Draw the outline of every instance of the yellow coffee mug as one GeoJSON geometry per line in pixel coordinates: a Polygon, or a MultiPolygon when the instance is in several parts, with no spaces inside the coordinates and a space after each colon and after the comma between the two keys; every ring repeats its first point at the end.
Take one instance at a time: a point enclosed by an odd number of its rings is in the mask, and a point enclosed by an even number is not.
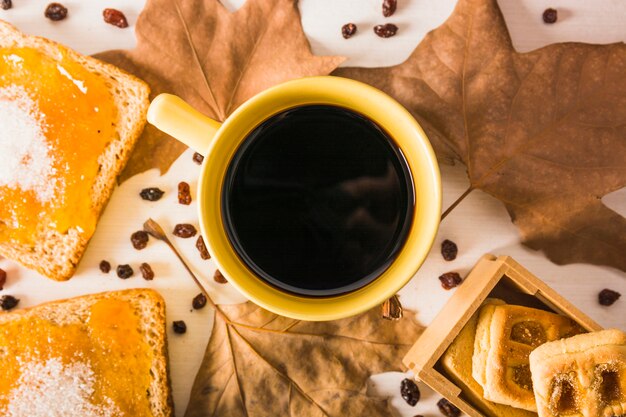
{"type": "Polygon", "coordinates": [[[435,155],[423,130],[407,110],[389,96],[370,86],[353,80],[330,76],[304,78],[287,82],[261,92],[244,103],[221,124],[204,116],[175,95],[161,94],[151,102],[147,117],[149,122],[205,156],[198,186],[198,200],[200,227],[208,249],[217,266],[230,283],[249,299],[264,308],[280,315],[305,320],[333,320],[357,314],[380,304],[392,296],[411,279],[426,258],[437,233],[440,218],[441,200],[440,178],[435,155]],[[295,294],[276,288],[257,276],[239,256],[230,241],[224,223],[222,200],[225,179],[230,163],[240,146],[252,130],[273,116],[286,110],[307,105],[329,105],[347,109],[362,115],[376,123],[391,137],[404,156],[412,176],[415,199],[411,225],[402,248],[388,268],[372,282],[351,292],[329,297],[310,297],[295,294]]]}

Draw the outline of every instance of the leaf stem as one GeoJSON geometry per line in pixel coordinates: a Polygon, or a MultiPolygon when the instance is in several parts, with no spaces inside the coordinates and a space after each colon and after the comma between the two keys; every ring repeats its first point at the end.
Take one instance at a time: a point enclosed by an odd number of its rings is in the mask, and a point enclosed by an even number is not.
{"type": "Polygon", "coordinates": [[[285,333],[285,330],[279,330],[267,329],[255,326],[248,325],[230,320],[227,316],[212,299],[208,292],[205,288],[179,252],[169,239],[161,226],[157,222],[150,218],[144,223],[143,228],[145,231],[155,238],[162,241],[167,244],[177,257],[201,291],[206,297],[209,304],[215,311],[218,316],[224,321],[227,326],[240,327],[259,332],[272,333],[285,333]]]}
{"type": "Polygon", "coordinates": [[[201,62],[186,21],[177,1],[174,1],[173,3],[185,33],[189,45],[193,54],[194,61],[198,68],[203,78],[205,85],[214,105],[213,110],[217,118],[222,122],[225,120],[225,114],[218,104],[214,93],[204,68],[201,62]]]}
{"type": "Polygon", "coordinates": [[[207,291],[196,276],[195,274],[187,264],[175,246],[171,242],[162,228],[157,222],[150,218],[143,224],[143,229],[153,237],[166,243],[173,252],[176,255],[201,291],[206,297],[209,304],[213,307],[216,312],[228,325],[232,322],[230,320],[214,302],[207,291]]]}
{"type": "Polygon", "coordinates": [[[461,196],[454,201],[451,206],[448,207],[441,216],[441,221],[443,221],[452,210],[471,193],[474,189],[475,188],[471,185],[470,185],[461,196]]]}

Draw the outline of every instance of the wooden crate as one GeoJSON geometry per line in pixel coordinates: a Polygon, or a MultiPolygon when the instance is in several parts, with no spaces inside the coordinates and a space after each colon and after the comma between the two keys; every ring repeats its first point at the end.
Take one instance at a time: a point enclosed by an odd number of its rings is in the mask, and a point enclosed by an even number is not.
{"type": "Polygon", "coordinates": [[[470,417],[483,417],[482,413],[462,397],[462,390],[449,379],[437,364],[446,350],[487,297],[495,297],[503,299],[508,303],[546,309],[568,316],[589,331],[597,331],[603,328],[511,258],[507,256],[497,257],[489,254],[482,257],[452,297],[419,338],[403,359],[403,363],[414,372],[415,377],[442,395],[470,417]]]}

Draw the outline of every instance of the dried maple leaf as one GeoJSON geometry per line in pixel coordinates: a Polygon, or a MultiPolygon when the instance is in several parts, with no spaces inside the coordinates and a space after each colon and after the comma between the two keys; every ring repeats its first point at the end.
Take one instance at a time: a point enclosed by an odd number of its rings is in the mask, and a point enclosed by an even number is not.
{"type": "Polygon", "coordinates": [[[519,227],[525,244],[534,249],[542,249],[556,264],[583,262],[613,266],[626,272],[626,219],[603,204],[600,197],[626,186],[626,47],[623,43],[608,45],[569,43],[551,45],[529,53],[516,53],[496,0],[460,0],[450,18],[427,36],[404,63],[393,67],[376,69],[340,69],[335,74],[357,79],[380,88],[396,98],[411,111],[427,132],[440,158],[447,161],[460,160],[466,165],[471,185],[465,195],[474,189],[482,189],[504,203],[514,223],[519,227]]]}
{"type": "MultiPolygon", "coordinates": [[[[136,24],[137,46],[134,50],[109,51],[95,56],[120,67],[145,80],[152,88],[152,97],[163,92],[177,94],[209,117],[222,121],[248,98],[269,87],[288,80],[308,76],[328,74],[343,61],[343,57],[317,57],[312,55],[309,44],[303,31],[296,0],[248,0],[237,12],[231,13],[217,0],[149,0],[136,24]]],[[[120,182],[150,168],[159,168],[163,174],[187,147],[151,126],[147,126],[121,176],[120,182]]]]}
{"type": "Polygon", "coordinates": [[[382,318],[378,308],[351,318],[326,322],[306,322],[275,315],[249,302],[243,304],[218,307],[211,336],[202,365],[193,386],[185,417],[223,416],[235,417],[284,416],[329,417],[358,416],[362,417],[391,415],[388,398],[373,396],[367,393],[367,381],[372,374],[400,370],[401,359],[423,330],[416,322],[412,313],[406,311],[402,320],[391,322],[382,318]]]}

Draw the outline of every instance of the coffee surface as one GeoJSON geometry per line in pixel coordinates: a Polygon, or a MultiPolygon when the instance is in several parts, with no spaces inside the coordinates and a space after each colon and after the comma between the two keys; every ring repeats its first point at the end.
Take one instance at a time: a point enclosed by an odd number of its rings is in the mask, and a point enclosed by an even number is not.
{"type": "Polygon", "coordinates": [[[254,129],[237,151],[228,170],[222,202],[226,229],[232,244],[243,261],[260,277],[276,287],[298,294],[312,296],[329,296],[351,291],[369,283],[383,272],[395,258],[402,246],[411,223],[414,202],[412,182],[404,158],[388,135],[372,121],[349,110],[332,106],[310,105],[287,110],[272,117],[254,129]]]}

